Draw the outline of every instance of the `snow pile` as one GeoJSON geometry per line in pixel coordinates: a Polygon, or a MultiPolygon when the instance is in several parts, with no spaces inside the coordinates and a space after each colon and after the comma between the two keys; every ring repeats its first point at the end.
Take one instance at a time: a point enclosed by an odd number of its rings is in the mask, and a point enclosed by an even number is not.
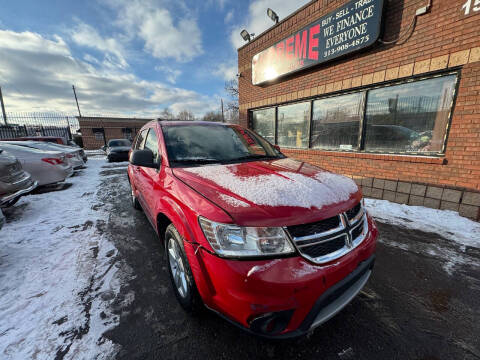
{"type": "Polygon", "coordinates": [[[92,156],[96,156],[98,155],[105,156],[105,151],[104,151],[101,149],[97,149],[95,150],[84,150],[86,155],[89,157],[92,156]]]}
{"type": "Polygon", "coordinates": [[[398,225],[412,229],[419,230],[427,232],[436,233],[445,238],[459,243],[462,245],[480,248],[480,223],[475,222],[466,218],[459,216],[456,212],[444,210],[437,210],[424,207],[403,205],[390,202],[385,200],[365,199],[365,203],[370,214],[381,221],[389,224],[398,225]]]}
{"type": "Polygon", "coordinates": [[[302,174],[288,171],[282,171],[266,175],[242,176],[235,173],[235,165],[211,165],[187,169],[186,170],[212,182],[254,204],[272,206],[287,206],[319,209],[327,205],[348,200],[352,194],[358,191],[358,187],[352,179],[339,175],[327,172],[319,172],[313,178],[302,174]]]}
{"type": "Polygon", "coordinates": [[[93,158],[88,163],[88,168],[67,181],[73,184],[70,188],[22,198],[17,206],[6,211],[8,222],[0,232],[0,320],[0,359],[31,359],[74,358],[78,359],[111,358],[117,350],[116,346],[101,336],[105,331],[118,323],[119,319],[109,312],[109,305],[119,291],[121,284],[116,272],[115,256],[116,250],[104,235],[102,230],[108,219],[108,213],[100,207],[95,208],[96,195],[101,179],[99,174],[105,158],[93,158]]]}

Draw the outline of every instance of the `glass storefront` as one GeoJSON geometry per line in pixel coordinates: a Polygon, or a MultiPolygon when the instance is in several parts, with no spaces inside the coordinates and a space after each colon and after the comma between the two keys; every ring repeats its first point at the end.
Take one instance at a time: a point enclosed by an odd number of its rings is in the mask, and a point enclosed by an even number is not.
{"type": "Polygon", "coordinates": [[[327,150],[425,154],[440,153],[444,150],[447,129],[453,104],[457,80],[457,73],[404,83],[387,85],[382,87],[363,90],[351,93],[265,109],[252,111],[251,115],[253,129],[269,141],[284,147],[322,149],[327,150]]]}
{"type": "Polygon", "coordinates": [[[312,140],[311,147],[316,149],[347,150],[354,150],[359,148],[359,132],[363,111],[364,97],[364,93],[355,93],[313,101],[312,140]]]}
{"type": "Polygon", "coordinates": [[[289,147],[304,148],[308,147],[310,120],[310,102],[305,102],[303,103],[299,103],[278,107],[278,118],[277,141],[278,145],[289,147]]]}

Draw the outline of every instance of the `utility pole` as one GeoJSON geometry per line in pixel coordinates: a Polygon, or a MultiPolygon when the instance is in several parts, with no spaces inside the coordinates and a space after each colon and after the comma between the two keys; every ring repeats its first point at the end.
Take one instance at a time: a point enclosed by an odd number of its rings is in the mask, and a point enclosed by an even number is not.
{"type": "Polygon", "coordinates": [[[76,103],[79,115],[79,117],[82,117],[80,110],[78,101],[76,93],[75,87],[73,84],[72,87],[76,103]]]}
{"type": "Polygon", "coordinates": [[[7,117],[5,109],[3,97],[1,87],[0,88],[0,102],[2,110],[3,117],[5,125],[8,125],[7,121],[7,117]]]}
{"type": "Polygon", "coordinates": [[[224,113],[223,98],[221,98],[221,108],[222,116],[222,120],[223,124],[225,122],[224,113]]]}

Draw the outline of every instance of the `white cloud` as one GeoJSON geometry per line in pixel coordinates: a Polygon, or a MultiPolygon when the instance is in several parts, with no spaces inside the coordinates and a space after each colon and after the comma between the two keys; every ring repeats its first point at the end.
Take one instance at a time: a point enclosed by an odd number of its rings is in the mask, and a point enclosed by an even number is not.
{"type": "Polygon", "coordinates": [[[75,58],[64,40],[58,36],[48,39],[36,33],[7,31],[0,31],[0,82],[4,87],[4,95],[7,111],[29,112],[34,111],[63,111],[69,113],[75,113],[75,105],[70,85],[75,84],[82,112],[86,114],[102,114],[100,113],[145,116],[158,114],[160,110],[168,106],[174,109],[185,108],[194,112],[196,116],[200,116],[215,106],[216,100],[193,91],[170,86],[163,83],[143,80],[128,72],[118,68],[114,71],[103,64],[98,64],[91,55],[85,57],[90,63],[75,58]]]}
{"type": "Polygon", "coordinates": [[[125,54],[126,52],[123,46],[114,38],[105,38],[100,35],[94,27],[79,21],[78,23],[70,32],[71,38],[77,45],[94,49],[105,54],[104,62],[113,66],[117,66],[121,68],[127,68],[128,64],[125,58],[125,54]]]}
{"type": "Polygon", "coordinates": [[[239,24],[232,31],[230,37],[231,42],[234,47],[237,48],[245,44],[240,35],[240,31],[243,29],[247,29],[250,33],[254,33],[258,35],[275,24],[267,16],[266,12],[269,7],[275,11],[281,20],[296,10],[310,1],[311,0],[291,0],[287,1],[283,0],[253,0],[250,4],[248,14],[243,22],[239,24]]]}
{"type": "Polygon", "coordinates": [[[221,10],[223,10],[225,6],[225,4],[229,1],[227,0],[209,0],[205,3],[209,6],[216,6],[221,10]]]}
{"type": "Polygon", "coordinates": [[[234,14],[234,10],[233,9],[229,11],[228,11],[224,19],[225,24],[230,23],[233,19],[234,14]]]}
{"type": "Polygon", "coordinates": [[[155,67],[155,70],[162,72],[165,74],[166,78],[167,81],[173,84],[177,83],[176,82],[177,77],[181,75],[182,73],[183,72],[177,69],[173,69],[165,65],[160,65],[155,67]]]}
{"type": "Polygon", "coordinates": [[[144,41],[144,49],[153,56],[160,59],[167,58],[173,58],[180,62],[186,62],[203,53],[201,33],[195,17],[187,8],[180,3],[175,4],[182,8],[182,12],[185,16],[173,16],[171,11],[167,8],[167,4],[162,4],[156,1],[150,0],[103,0],[117,11],[117,17],[116,24],[124,30],[132,37],[138,37],[144,41]]]}
{"type": "Polygon", "coordinates": [[[237,67],[235,64],[225,63],[220,63],[214,71],[213,73],[217,76],[223,78],[223,79],[228,81],[229,80],[235,79],[237,72],[237,67]]]}

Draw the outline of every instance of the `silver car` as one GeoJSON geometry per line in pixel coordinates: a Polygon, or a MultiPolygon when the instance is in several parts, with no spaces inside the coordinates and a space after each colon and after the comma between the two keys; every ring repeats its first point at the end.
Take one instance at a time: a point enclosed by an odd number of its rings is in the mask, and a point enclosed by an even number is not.
{"type": "Polygon", "coordinates": [[[43,185],[51,184],[63,181],[73,174],[73,166],[66,160],[66,156],[61,152],[40,150],[28,147],[1,142],[0,144],[0,148],[8,152],[16,157],[21,162],[23,169],[30,173],[33,179],[38,182],[38,186],[43,185]]]}
{"type": "Polygon", "coordinates": [[[53,151],[58,151],[64,153],[68,161],[74,169],[78,169],[83,168],[85,164],[80,153],[81,149],[49,142],[33,141],[0,141],[0,147],[3,142],[10,144],[28,147],[40,150],[53,151]]]}
{"type": "Polygon", "coordinates": [[[20,162],[12,155],[0,149],[0,208],[12,206],[22,196],[29,193],[37,187],[37,183],[32,179],[30,174],[22,169],[20,162]]]}

